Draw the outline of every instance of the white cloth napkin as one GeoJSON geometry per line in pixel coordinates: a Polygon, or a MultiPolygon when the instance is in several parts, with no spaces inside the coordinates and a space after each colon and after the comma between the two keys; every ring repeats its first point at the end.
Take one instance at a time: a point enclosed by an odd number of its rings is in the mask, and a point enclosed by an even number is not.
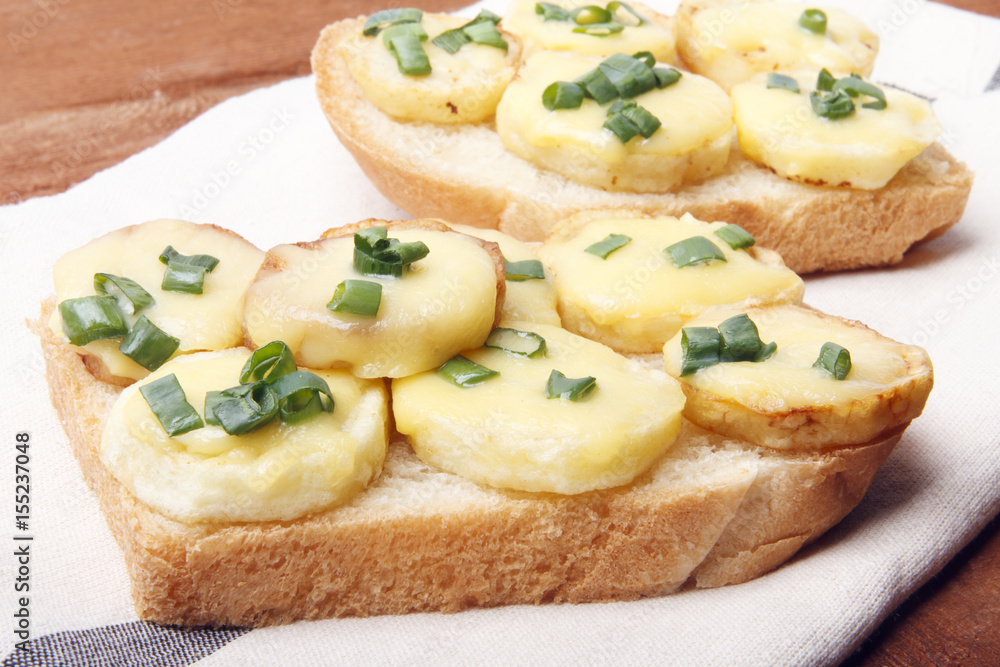
{"type": "MultiPolygon", "coordinates": [[[[938,376],[925,413],[911,426],[855,513],[781,569],[748,584],[627,603],[525,607],[314,622],[250,631],[207,656],[198,665],[367,663],[728,664],[823,664],[843,659],[886,615],[949,560],[1000,508],[1000,345],[1000,228],[994,222],[1000,188],[1000,91],[983,92],[999,85],[1000,22],[917,0],[841,1],[883,36],[883,48],[874,77],[936,99],[948,148],[978,173],[964,220],[940,239],[914,249],[898,267],[807,278],[806,300],[820,309],[862,321],[892,337],[928,348],[938,376]]],[[[30,635],[34,639],[135,621],[123,559],[79,471],[50,403],[38,344],[23,324],[52,290],[50,270],[58,256],[113,228],[160,217],[178,217],[232,228],[262,248],[283,242],[313,239],[326,228],[364,218],[405,216],[371,186],[329,129],[314,98],[311,78],[299,78],[224,102],[157,145],[61,194],[0,208],[0,265],[3,271],[0,373],[1,438],[0,475],[4,546],[0,550],[2,656],[14,651],[17,596],[10,587],[18,573],[14,537],[30,535],[30,635]],[[29,531],[14,530],[15,433],[30,434],[31,510],[29,531]]],[[[487,5],[502,14],[503,1],[487,5]]]]}

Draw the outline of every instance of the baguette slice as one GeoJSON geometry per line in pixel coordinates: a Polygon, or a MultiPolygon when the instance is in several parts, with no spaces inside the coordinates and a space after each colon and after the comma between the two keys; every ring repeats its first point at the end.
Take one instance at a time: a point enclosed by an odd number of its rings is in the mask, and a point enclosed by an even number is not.
{"type": "Polygon", "coordinates": [[[730,222],[742,226],[756,237],[759,244],[779,252],[788,267],[799,273],[841,270],[898,263],[910,246],[939,236],[962,217],[974,175],[939,144],[933,144],[908,164],[882,189],[871,191],[813,186],[789,182],[743,156],[734,138],[729,162],[722,173],[697,186],[687,186],[673,194],[614,193],[575,183],[555,173],[541,169],[505,150],[491,123],[450,126],[396,120],[376,109],[353,79],[337,44],[361,29],[365,17],[334,23],[323,30],[311,56],[318,99],[331,127],[375,186],[389,199],[416,217],[435,217],[481,227],[495,227],[524,241],[542,241],[556,222],[582,210],[618,208],[649,214],[679,216],[689,212],[701,220],[730,222]]]}
{"type": "Polygon", "coordinates": [[[105,417],[122,388],[95,380],[77,354],[42,325],[54,305],[49,301],[32,327],[41,339],[52,399],[87,481],[97,495],[110,528],[124,552],[137,613],[142,619],[186,626],[259,626],[335,616],[459,610],[476,606],[631,599],[668,593],[687,585],[710,587],[745,581],[773,569],[842,518],[859,502],[877,470],[899,439],[902,428],[876,443],[815,453],[772,453],[685,424],[677,445],[649,471],[628,486],[573,496],[508,492],[485,488],[422,464],[403,441],[391,445],[383,475],[347,505],[286,522],[184,524],[162,516],[136,500],[99,462],[98,451],[105,417]]]}

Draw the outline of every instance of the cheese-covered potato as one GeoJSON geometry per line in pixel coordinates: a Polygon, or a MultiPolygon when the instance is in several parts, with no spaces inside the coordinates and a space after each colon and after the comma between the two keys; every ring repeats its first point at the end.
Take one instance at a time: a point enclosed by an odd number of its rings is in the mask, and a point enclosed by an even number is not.
{"type": "Polygon", "coordinates": [[[806,4],[763,0],[684,0],[679,8],[676,20],[677,46],[682,59],[694,71],[710,78],[726,89],[749,79],[758,73],[799,68],[817,72],[824,68],[836,72],[870,75],[878,48],[878,37],[861,21],[842,10],[806,4]],[[826,30],[811,30],[799,24],[804,11],[819,9],[825,16],[826,30]]]}
{"type": "Polygon", "coordinates": [[[687,323],[684,327],[714,327],[743,311],[757,327],[761,343],[776,343],[776,351],[763,362],[741,361],[718,363],[681,376],[683,356],[681,332],[666,344],[663,351],[667,372],[681,379],[688,399],[684,415],[697,424],[712,431],[776,449],[804,449],[863,444],[883,436],[920,415],[932,386],[933,374],[930,359],[922,348],[893,341],[860,324],[803,307],[790,305],[743,310],[715,309],[687,323]],[[850,370],[842,380],[826,370],[814,367],[826,342],[845,347],[850,358],[850,370]]]}
{"type": "Polygon", "coordinates": [[[352,236],[327,238],[314,242],[280,245],[268,251],[264,265],[245,295],[244,332],[255,347],[276,339],[286,342],[300,365],[312,368],[346,368],[359,377],[400,377],[436,367],[461,350],[480,346],[494,325],[502,307],[504,290],[502,260],[496,246],[453,231],[441,223],[418,222],[389,226],[388,236],[404,243],[422,241],[430,253],[407,268],[401,277],[362,274],[354,266],[355,243],[352,236]],[[328,307],[339,284],[348,280],[361,280],[381,285],[381,299],[376,316],[331,311],[328,307]]]}
{"type": "Polygon", "coordinates": [[[105,466],[135,497],[166,516],[182,521],[255,521],[288,520],[346,502],[380,473],[387,449],[388,397],[382,381],[358,379],[343,371],[315,371],[327,383],[335,400],[333,412],[322,412],[304,422],[292,424],[277,419],[242,436],[229,436],[221,427],[210,425],[173,437],[168,436],[139,389],[160,378],[174,374],[190,403],[203,418],[206,392],[224,390],[239,384],[240,373],[250,353],[244,347],[229,350],[194,354],[173,359],[145,379],[124,390],[112,408],[102,436],[100,456],[105,466]]]}
{"type": "Polygon", "coordinates": [[[687,214],[679,219],[671,217],[646,218],[610,211],[581,213],[561,223],[537,252],[556,285],[561,319],[565,328],[608,345],[622,353],[656,353],[689,320],[715,305],[765,305],[800,302],[804,289],[803,281],[783,264],[776,252],[757,248],[735,250],[715,233],[727,223],[704,223],[687,214]],[[667,247],[693,237],[708,239],[725,256],[725,261],[716,260],[677,268],[666,252],[667,247]],[[625,236],[632,240],[603,259],[586,249],[611,235],[625,236]]]}
{"type": "Polygon", "coordinates": [[[552,170],[573,181],[613,191],[650,192],[668,192],[686,183],[700,182],[721,170],[727,162],[731,144],[732,106],[727,94],[709,79],[685,72],[675,84],[638,95],[634,101],[658,119],[661,126],[647,138],[637,135],[625,142],[604,126],[613,103],[599,104],[593,99],[583,99],[580,108],[547,110],[541,98],[547,86],[559,81],[572,82],[601,64],[602,58],[563,52],[541,51],[528,58],[517,78],[508,87],[497,109],[497,132],[508,150],[542,168],[552,170]]]}
{"type": "Polygon", "coordinates": [[[401,72],[396,59],[385,45],[382,32],[370,37],[360,33],[340,45],[353,77],[373,104],[386,113],[401,119],[447,123],[476,123],[492,117],[503,92],[515,73],[520,51],[519,43],[509,35],[505,35],[508,49],[472,42],[468,43],[452,54],[433,43],[434,38],[449,29],[458,28],[467,23],[468,19],[446,15],[424,13],[421,23],[429,38],[421,44],[432,69],[427,75],[408,75],[401,72]]]}
{"type": "Polygon", "coordinates": [[[816,89],[817,77],[814,73],[796,73],[792,78],[797,81],[801,93],[767,86],[767,75],[759,75],[750,81],[733,87],[731,91],[740,146],[746,155],[787,179],[811,184],[871,189],[881,188],[908,162],[932,143],[942,130],[929,102],[903,91],[879,87],[885,97],[886,108],[865,108],[865,104],[877,104],[873,97],[860,97],[853,100],[854,111],[845,117],[831,119],[817,115],[809,96],[816,89]]]}
{"type": "MultiPolygon", "coordinates": [[[[671,19],[640,3],[628,2],[635,15],[620,6],[614,14],[613,22],[622,25],[620,30],[616,24],[611,35],[602,28],[594,28],[587,32],[588,20],[599,18],[588,13],[578,17],[582,24],[570,15],[559,19],[550,12],[549,18],[535,10],[538,3],[534,0],[512,0],[501,24],[503,28],[519,37],[526,55],[539,50],[566,50],[595,55],[605,56],[617,53],[651,52],[659,62],[673,63],[676,56],[675,41],[671,19]]],[[[556,0],[549,3],[568,12],[584,7],[586,3],[570,0],[556,0]]]]}
{"type": "Polygon", "coordinates": [[[672,445],[680,429],[683,394],[672,378],[619,355],[608,348],[555,327],[522,322],[508,324],[514,329],[544,338],[544,351],[533,358],[486,346],[464,353],[468,359],[498,373],[474,386],[460,387],[434,371],[392,381],[393,411],[397,430],[406,436],[421,460],[485,485],[516,490],[573,494],[629,483],[672,445]],[[547,397],[546,387],[553,369],[572,379],[595,378],[596,386],[580,400],[547,397]]]}
{"type": "MultiPolygon", "coordinates": [[[[520,320],[561,326],[557,308],[556,292],[551,279],[547,274],[540,278],[531,277],[523,279],[508,274],[506,280],[506,293],[500,323],[520,320]]],[[[461,224],[448,223],[451,229],[498,244],[505,261],[514,263],[538,261],[534,252],[525,244],[514,237],[496,230],[478,228],[461,224]]]]}
{"type": "MultiPolygon", "coordinates": [[[[179,340],[178,354],[235,347],[242,343],[242,318],[243,294],[259,268],[264,256],[263,252],[235,233],[215,226],[166,219],[147,222],[115,230],[63,255],[54,265],[53,278],[57,303],[70,299],[95,295],[94,274],[101,273],[127,278],[137,283],[154,298],[154,303],[138,312],[123,314],[130,328],[143,315],[167,334],[179,340]],[[220,261],[205,277],[202,294],[163,290],[161,286],[167,267],[158,258],[168,245],[183,255],[209,254],[220,261]]],[[[80,349],[93,358],[91,365],[103,379],[123,384],[145,377],[150,372],[119,351],[121,338],[94,340],[80,349]]],[[[53,332],[64,338],[62,319],[57,308],[49,322],[53,332]]]]}

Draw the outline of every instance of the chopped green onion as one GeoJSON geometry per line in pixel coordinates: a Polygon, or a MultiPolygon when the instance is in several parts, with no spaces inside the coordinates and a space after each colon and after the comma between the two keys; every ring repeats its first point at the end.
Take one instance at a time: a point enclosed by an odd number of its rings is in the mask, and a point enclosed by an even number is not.
{"type": "Polygon", "coordinates": [[[730,317],[719,324],[718,329],[720,334],[721,342],[719,353],[721,362],[753,361],[763,345],[757,327],[745,313],[730,317]]]}
{"type": "Polygon", "coordinates": [[[230,435],[241,435],[261,427],[273,420],[278,413],[278,402],[270,384],[266,379],[224,390],[218,393],[212,392],[211,405],[211,413],[212,417],[208,417],[209,397],[206,395],[206,419],[212,424],[220,426],[230,435]]]}
{"type": "Polygon", "coordinates": [[[273,381],[286,374],[295,372],[297,368],[294,357],[286,344],[280,340],[276,340],[254,350],[242,369],[239,382],[244,385],[262,380],[273,381]]]}
{"type": "Polygon", "coordinates": [[[272,389],[279,406],[278,410],[281,420],[287,423],[300,423],[321,412],[333,412],[335,403],[333,396],[326,381],[314,373],[307,371],[296,371],[280,377],[271,384],[272,389]]]}
{"type": "Polygon", "coordinates": [[[382,40],[385,47],[390,50],[392,49],[391,43],[394,38],[403,35],[409,34],[418,38],[421,43],[428,40],[428,34],[422,24],[418,23],[400,23],[385,29],[382,33],[382,40]]]}
{"type": "Polygon", "coordinates": [[[471,38],[462,28],[455,28],[443,32],[433,39],[432,43],[448,52],[449,54],[453,54],[459,51],[463,45],[473,42],[471,38]]]}
{"type": "Polygon", "coordinates": [[[632,53],[632,57],[640,61],[650,68],[653,69],[656,63],[655,57],[653,53],[649,51],[641,51],[633,54],[632,53]]]}
{"type": "Polygon", "coordinates": [[[420,9],[412,8],[396,8],[376,12],[369,17],[362,31],[364,36],[372,36],[376,34],[385,27],[401,23],[417,22],[421,22],[423,13],[420,9]]]}
{"type": "Polygon", "coordinates": [[[202,294],[204,290],[204,282],[207,271],[203,266],[180,264],[169,264],[164,273],[161,285],[161,290],[197,294],[202,294]]]}
{"type": "Polygon", "coordinates": [[[647,20],[633,9],[629,4],[617,0],[608,3],[607,10],[611,13],[615,20],[621,21],[618,10],[623,9],[638,21],[632,25],[632,27],[644,24],[647,20]]]}
{"type": "Polygon", "coordinates": [[[495,47],[506,51],[509,45],[503,38],[495,23],[491,21],[474,21],[461,29],[474,43],[495,47]]]}
{"type": "Polygon", "coordinates": [[[432,42],[453,55],[466,44],[473,42],[499,48],[505,51],[508,49],[508,44],[503,38],[497,27],[501,17],[487,10],[481,10],[479,14],[471,21],[457,28],[448,30],[435,37],[432,42]]]}
{"type": "Polygon", "coordinates": [[[656,67],[652,69],[652,70],[656,80],[656,85],[657,89],[663,89],[675,84],[681,79],[682,75],[680,71],[671,67],[668,68],[656,67]]]}
{"type": "Polygon", "coordinates": [[[544,21],[566,21],[570,20],[571,16],[569,11],[552,3],[540,2],[535,5],[535,13],[541,15],[544,21]]]}
{"type": "Polygon", "coordinates": [[[123,354],[151,372],[155,370],[168,360],[179,347],[179,339],[169,335],[150,321],[146,316],[142,315],[121,342],[119,349],[123,354]]]}
{"type": "Polygon", "coordinates": [[[825,35],[827,28],[827,16],[822,10],[816,9],[806,9],[801,15],[798,22],[800,26],[816,34],[825,35]]]}
{"type": "Polygon", "coordinates": [[[728,224],[714,231],[714,233],[727,243],[734,251],[751,247],[755,244],[755,238],[741,227],[734,224],[728,224]]]}
{"type": "Polygon", "coordinates": [[[810,100],[813,111],[819,116],[831,120],[836,120],[844,118],[851,115],[855,110],[855,106],[849,95],[842,90],[834,92],[815,91],[810,94],[810,100]]]}
{"type": "Polygon", "coordinates": [[[603,73],[617,90],[620,98],[631,98],[654,89],[658,83],[650,67],[640,60],[628,55],[619,53],[607,58],[599,64],[597,69],[603,73]]]}
{"type": "Polygon", "coordinates": [[[726,256],[716,245],[706,238],[701,236],[695,236],[668,246],[665,251],[676,268],[682,268],[693,265],[710,262],[715,260],[726,262],[726,256]]]}
{"type": "Polygon", "coordinates": [[[159,260],[164,264],[168,266],[175,265],[196,266],[204,268],[206,272],[212,272],[221,260],[212,256],[203,254],[186,256],[179,253],[171,246],[168,245],[159,256],[159,260]]]}
{"type": "Polygon", "coordinates": [[[596,5],[588,5],[586,6],[578,7],[570,11],[570,17],[577,25],[587,25],[609,23],[612,19],[612,13],[606,9],[596,5]]]}
{"type": "Polygon", "coordinates": [[[396,59],[399,71],[404,75],[413,76],[424,76],[431,73],[431,65],[421,43],[427,36],[421,27],[422,36],[408,28],[416,24],[396,24],[385,31],[383,38],[388,50],[396,59]]]}
{"type": "Polygon", "coordinates": [[[490,334],[485,343],[485,347],[504,350],[516,355],[532,358],[546,355],[546,340],[537,333],[507,328],[496,328],[490,334]]]}
{"type": "Polygon", "coordinates": [[[639,106],[634,100],[618,100],[609,108],[608,117],[603,127],[609,130],[617,136],[622,143],[626,143],[636,135],[641,135],[647,139],[661,127],[661,121],[643,107],[639,106]]]}
{"type": "Polygon", "coordinates": [[[817,80],[816,89],[819,91],[832,92],[833,86],[837,79],[825,68],[823,68],[818,75],[817,80]]]}
{"type": "Polygon", "coordinates": [[[771,89],[780,89],[789,91],[797,94],[801,92],[800,86],[795,78],[775,72],[768,73],[766,88],[771,89]]]}
{"type": "Polygon", "coordinates": [[[597,23],[586,25],[579,25],[572,30],[573,33],[585,34],[593,36],[604,37],[619,33],[623,31],[625,26],[617,21],[605,23],[597,23]]]}
{"type": "Polygon", "coordinates": [[[93,285],[96,292],[100,295],[107,295],[109,291],[108,283],[119,291],[124,298],[117,299],[119,306],[124,313],[133,314],[156,303],[151,294],[134,281],[128,278],[104,273],[95,273],[93,285]]]}
{"type": "Polygon", "coordinates": [[[838,380],[844,380],[850,372],[852,367],[849,350],[833,342],[825,342],[822,347],[818,357],[812,366],[828,373],[838,380]]]}
{"type": "Polygon", "coordinates": [[[498,372],[476,363],[461,355],[456,355],[436,370],[438,375],[458,386],[466,388],[476,386],[499,374],[498,372]]]}
{"type": "Polygon", "coordinates": [[[562,109],[575,109],[581,107],[585,92],[583,86],[578,83],[570,82],[558,81],[549,85],[543,92],[542,98],[543,106],[548,110],[552,111],[562,109]]]}
{"type": "Polygon", "coordinates": [[[173,437],[203,427],[204,423],[193,406],[189,403],[179,382],[174,374],[170,374],[154,381],[140,386],[139,391],[166,432],[168,436],[173,437]]]}
{"type": "Polygon", "coordinates": [[[338,284],[331,300],[327,305],[328,309],[335,312],[340,312],[372,317],[377,316],[381,301],[382,291],[382,285],[376,282],[361,280],[346,280],[338,284]]]}
{"type": "Polygon", "coordinates": [[[765,361],[771,357],[777,351],[777,343],[773,341],[762,346],[758,352],[754,357],[752,361],[758,363],[765,361]]]}
{"type": "Polygon", "coordinates": [[[110,296],[88,296],[64,300],[59,305],[59,310],[62,321],[62,330],[72,345],[82,346],[96,340],[119,337],[128,333],[128,326],[116,299],[110,296]]]}
{"type": "Polygon", "coordinates": [[[538,259],[532,259],[515,262],[511,262],[504,258],[504,265],[506,276],[506,280],[518,282],[545,278],[543,265],[538,259]]]}
{"type": "Polygon", "coordinates": [[[610,234],[602,240],[587,247],[584,251],[606,260],[608,256],[631,242],[631,238],[625,235],[615,234],[610,234]]]}
{"type": "Polygon", "coordinates": [[[385,248],[388,244],[388,232],[387,228],[383,226],[365,228],[355,233],[354,238],[355,247],[360,248],[367,254],[371,254],[377,249],[385,248]]]}
{"type": "Polygon", "coordinates": [[[853,98],[863,95],[874,98],[874,101],[862,104],[862,108],[867,108],[875,110],[881,110],[887,107],[886,99],[883,91],[875,85],[865,81],[859,77],[853,76],[841,78],[834,83],[832,92],[843,91],[853,98]]]}
{"type": "Polygon", "coordinates": [[[587,96],[595,100],[598,104],[602,105],[615,99],[619,96],[618,91],[609,79],[599,68],[595,68],[574,81],[583,87],[587,96]]]}
{"type": "Polygon", "coordinates": [[[720,363],[720,352],[722,343],[719,329],[714,327],[682,327],[681,347],[682,351],[681,376],[685,376],[700,370],[720,363]]]}
{"type": "Polygon", "coordinates": [[[396,239],[387,238],[387,229],[382,227],[364,229],[354,235],[354,246],[355,244],[353,263],[355,270],[364,275],[387,275],[401,277],[405,268],[411,264],[427,256],[429,249],[422,241],[402,243],[396,239]]]}
{"type": "Polygon", "coordinates": [[[580,378],[568,378],[558,370],[553,369],[544,388],[548,399],[559,398],[577,401],[581,400],[594,391],[597,387],[596,378],[591,376],[580,378]]]}

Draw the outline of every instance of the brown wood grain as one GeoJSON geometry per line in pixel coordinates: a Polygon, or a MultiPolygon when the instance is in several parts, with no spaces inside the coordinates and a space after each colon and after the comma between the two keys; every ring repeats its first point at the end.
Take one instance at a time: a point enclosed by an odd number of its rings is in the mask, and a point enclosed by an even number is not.
{"type": "MultiPolygon", "coordinates": [[[[0,204],[61,191],[161,140],[199,114],[228,97],[308,72],[308,53],[321,27],[334,20],[400,4],[397,0],[294,0],[175,0],[160,2],[131,2],[127,0],[0,0],[0,199],[0,204]]],[[[852,665],[1000,665],[1000,522],[995,520],[946,568],[895,611],[846,663],[852,665]]],[[[1000,0],[950,0],[946,3],[1000,18],[1000,0]]],[[[420,5],[429,10],[451,10],[467,4],[466,0],[421,0],[420,5]]]]}

